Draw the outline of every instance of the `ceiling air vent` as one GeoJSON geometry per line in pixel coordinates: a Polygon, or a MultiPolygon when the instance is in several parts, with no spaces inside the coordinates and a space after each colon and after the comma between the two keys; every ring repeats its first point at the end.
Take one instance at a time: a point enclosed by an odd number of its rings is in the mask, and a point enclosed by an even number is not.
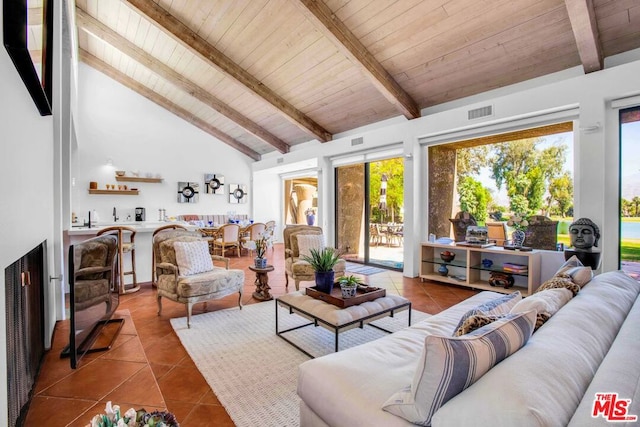
{"type": "Polygon", "coordinates": [[[351,140],[351,145],[354,146],[363,144],[363,137],[359,137],[351,140]]]}
{"type": "Polygon", "coordinates": [[[492,105],[482,107],[471,110],[468,111],[468,120],[472,120],[491,116],[493,115],[493,109],[492,105]]]}

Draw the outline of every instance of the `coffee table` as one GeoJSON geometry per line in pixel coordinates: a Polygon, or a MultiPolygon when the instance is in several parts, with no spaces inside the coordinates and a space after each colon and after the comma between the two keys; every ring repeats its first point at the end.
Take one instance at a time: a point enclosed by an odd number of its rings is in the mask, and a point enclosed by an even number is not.
{"type": "MultiPolygon", "coordinates": [[[[283,339],[309,357],[315,357],[282,334],[311,325],[321,326],[333,332],[335,336],[335,352],[339,352],[339,333],[356,327],[361,328],[373,321],[388,316],[393,317],[397,312],[408,310],[408,326],[411,326],[411,302],[405,298],[395,295],[390,295],[345,308],[341,308],[318,299],[307,296],[304,290],[277,297],[275,301],[276,319],[275,323],[276,335],[283,339]],[[297,314],[310,320],[311,322],[283,330],[279,330],[278,306],[287,308],[290,314],[297,314]]],[[[388,333],[393,332],[370,323],[371,326],[388,333]]]]}

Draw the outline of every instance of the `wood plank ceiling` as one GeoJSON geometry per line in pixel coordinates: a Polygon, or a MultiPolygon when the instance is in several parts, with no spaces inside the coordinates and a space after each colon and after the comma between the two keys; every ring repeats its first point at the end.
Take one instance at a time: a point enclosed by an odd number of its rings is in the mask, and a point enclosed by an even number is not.
{"type": "Polygon", "coordinates": [[[410,120],[420,116],[420,109],[580,65],[588,72],[600,70],[606,57],[640,47],[640,0],[213,0],[77,0],[75,9],[81,60],[256,160],[269,151],[288,152],[291,146],[315,139],[327,143],[334,134],[396,116],[410,120]]]}

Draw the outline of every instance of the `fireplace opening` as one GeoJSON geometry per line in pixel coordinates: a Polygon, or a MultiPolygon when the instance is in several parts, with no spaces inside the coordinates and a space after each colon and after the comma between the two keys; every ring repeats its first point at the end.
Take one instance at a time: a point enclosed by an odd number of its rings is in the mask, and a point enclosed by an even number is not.
{"type": "Polygon", "coordinates": [[[44,322],[44,286],[47,275],[46,252],[46,240],[5,269],[6,330],[7,342],[7,384],[8,406],[8,426],[23,426],[32,394],[33,389],[45,351],[44,322]]]}

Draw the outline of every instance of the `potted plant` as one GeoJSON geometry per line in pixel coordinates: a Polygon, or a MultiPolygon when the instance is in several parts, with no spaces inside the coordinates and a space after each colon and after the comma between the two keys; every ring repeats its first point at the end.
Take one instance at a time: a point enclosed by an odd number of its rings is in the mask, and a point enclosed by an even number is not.
{"type": "Polygon", "coordinates": [[[526,231],[529,223],[525,215],[521,214],[515,214],[507,221],[507,225],[515,229],[512,234],[512,240],[513,246],[519,247],[523,246],[526,236],[526,231]]]}
{"type": "Polygon", "coordinates": [[[265,255],[266,255],[267,243],[267,239],[262,233],[256,239],[254,243],[255,245],[256,256],[254,262],[256,268],[266,268],[267,262],[265,255]]]}
{"type": "Polygon", "coordinates": [[[305,255],[301,256],[302,259],[310,264],[315,272],[316,289],[321,292],[330,294],[333,288],[334,280],[334,273],[333,268],[338,262],[340,260],[338,251],[330,247],[319,250],[311,248],[310,251],[310,255],[305,255]]]}
{"type": "Polygon", "coordinates": [[[361,279],[355,276],[352,275],[348,276],[343,276],[338,279],[338,282],[341,288],[342,296],[344,298],[353,298],[356,294],[358,285],[361,285],[362,283],[361,279]]]}

